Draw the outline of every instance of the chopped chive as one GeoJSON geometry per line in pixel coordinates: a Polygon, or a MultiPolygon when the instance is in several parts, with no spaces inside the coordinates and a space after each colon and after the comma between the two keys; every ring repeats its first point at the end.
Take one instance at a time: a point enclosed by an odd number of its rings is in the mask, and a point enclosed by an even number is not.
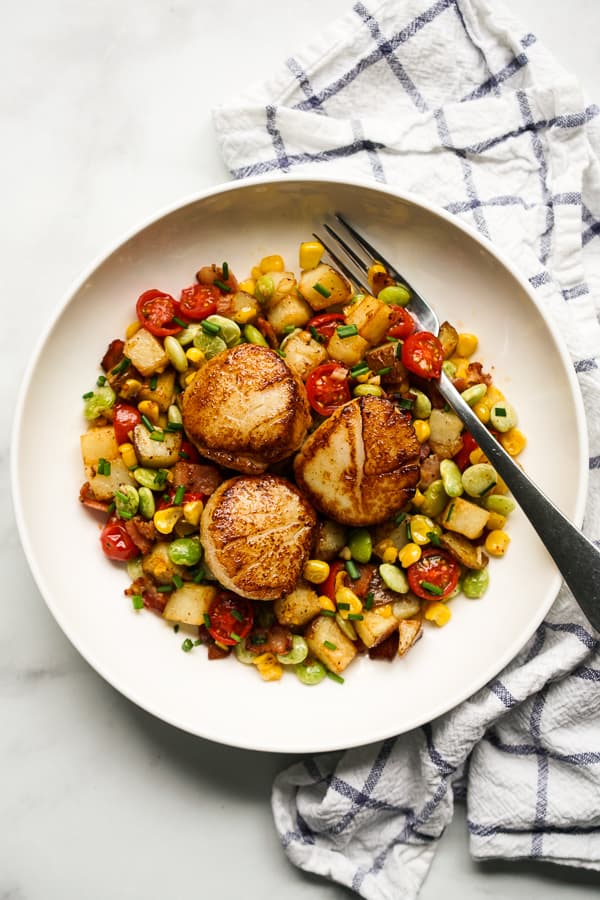
{"type": "Polygon", "coordinates": [[[211,335],[215,335],[219,334],[220,330],[220,326],[215,323],[206,321],[202,321],[201,326],[204,333],[211,335]]]}
{"type": "Polygon", "coordinates": [[[440,540],[439,536],[436,532],[430,531],[426,533],[426,534],[430,541],[434,546],[439,547],[440,545],[440,540]]]}
{"type": "Polygon", "coordinates": [[[138,594],[135,594],[131,597],[134,609],[138,610],[143,608],[144,604],[142,595],[138,594]]]}
{"type": "Polygon", "coordinates": [[[170,432],[178,432],[183,430],[183,426],[182,423],[173,422],[169,422],[167,425],[166,430],[170,432]]]}
{"type": "Polygon", "coordinates": [[[407,538],[409,542],[412,542],[412,532],[410,522],[407,518],[406,523],[406,532],[407,538]]]}
{"type": "Polygon", "coordinates": [[[275,351],[281,358],[286,358],[286,354],[285,351],[280,348],[275,351]]]}
{"type": "Polygon", "coordinates": [[[452,515],[454,509],[455,503],[452,503],[449,508],[448,513],[446,516],[446,521],[447,523],[450,519],[452,515]]]}
{"type": "Polygon", "coordinates": [[[336,673],[335,673],[328,669],[326,669],[326,672],[327,676],[336,682],[340,684],[344,684],[344,678],[336,673]]]}
{"type": "Polygon", "coordinates": [[[229,293],[231,292],[231,288],[222,281],[218,279],[215,279],[213,283],[218,288],[225,293],[229,293]]]}
{"type": "Polygon", "coordinates": [[[130,512],[122,511],[120,512],[119,513],[119,517],[123,520],[130,520],[133,518],[134,514],[130,512]]]}
{"type": "Polygon", "coordinates": [[[496,407],[494,411],[497,416],[502,417],[506,417],[507,413],[506,414],[506,409],[502,407],[496,407]]]}
{"type": "Polygon", "coordinates": [[[100,375],[97,380],[97,386],[100,387],[104,386],[106,383],[107,378],[103,375],[100,375]]]}
{"type": "Polygon", "coordinates": [[[325,298],[329,298],[331,295],[331,291],[329,290],[319,282],[318,282],[313,285],[313,289],[319,293],[319,294],[325,298]]]}
{"type": "Polygon", "coordinates": [[[118,490],[117,489],[114,496],[118,499],[124,502],[127,502],[128,498],[124,493],[118,490]]]}
{"type": "Polygon", "coordinates": [[[406,398],[402,398],[397,401],[397,404],[400,408],[409,410],[413,408],[414,403],[413,399],[406,398]]]}
{"type": "MultiPolygon", "coordinates": [[[[97,473],[101,475],[106,476],[111,474],[111,464],[105,458],[99,458],[97,465],[97,473]]],[[[123,494],[119,499],[127,499],[123,494]]]]}
{"type": "Polygon", "coordinates": [[[185,493],[185,485],[179,485],[176,490],[174,497],[174,505],[179,505],[182,503],[185,493]]]}
{"type": "Polygon", "coordinates": [[[401,346],[401,343],[398,338],[387,335],[386,337],[386,341],[390,343],[394,343],[400,346],[401,346]]]}
{"type": "Polygon", "coordinates": [[[204,613],[203,616],[204,625],[209,629],[211,628],[211,621],[210,616],[208,613],[204,613]]]}
{"type": "Polygon", "coordinates": [[[364,605],[365,609],[369,610],[372,608],[374,600],[374,596],[373,592],[369,592],[366,597],[364,605]]]}
{"type": "Polygon", "coordinates": [[[339,610],[350,610],[350,603],[340,602],[337,605],[337,606],[339,610]]]}
{"type": "Polygon", "coordinates": [[[193,646],[193,642],[190,638],[186,638],[183,642],[181,648],[184,652],[189,652],[192,650],[193,646]]]}
{"type": "Polygon", "coordinates": [[[250,642],[255,646],[259,646],[267,642],[267,635],[258,634],[251,637],[250,642]]]}
{"type": "Polygon", "coordinates": [[[229,635],[230,639],[234,640],[236,643],[240,643],[242,639],[241,636],[236,633],[232,631],[231,631],[229,635]]]}
{"type": "Polygon", "coordinates": [[[342,339],[357,335],[358,333],[358,327],[354,324],[350,325],[342,325],[337,327],[336,330],[337,335],[342,339]]]}
{"type": "Polygon", "coordinates": [[[402,355],[402,350],[403,342],[398,340],[396,350],[396,354],[395,354],[397,359],[401,359],[402,355]]]}
{"type": "Polygon", "coordinates": [[[229,276],[229,266],[227,262],[225,260],[222,265],[222,270],[223,278],[226,282],[229,276]]]}
{"type": "Polygon", "coordinates": [[[394,523],[397,525],[403,524],[402,523],[406,517],[406,513],[400,513],[394,518],[394,523]]]}
{"type": "Polygon", "coordinates": [[[110,503],[107,509],[107,511],[108,515],[112,515],[112,514],[115,510],[115,503],[113,502],[111,503],[110,503]]]}
{"type": "Polygon", "coordinates": [[[359,363],[350,369],[350,376],[356,378],[364,374],[367,374],[370,370],[368,365],[364,363],[359,363]]]}
{"type": "Polygon", "coordinates": [[[180,449],[179,453],[179,457],[185,460],[189,460],[190,459],[190,455],[185,451],[180,449]]]}
{"type": "Polygon", "coordinates": [[[362,621],[364,618],[362,614],[354,613],[349,613],[347,619],[353,621],[362,621]]]}
{"type": "Polygon", "coordinates": [[[173,631],[176,633],[178,633],[180,628],[179,623],[176,623],[173,627],[173,631]]]}
{"type": "Polygon", "coordinates": [[[161,585],[156,588],[157,592],[162,593],[172,592],[173,588],[173,584],[170,584],[166,585],[161,585]]]}
{"type": "Polygon", "coordinates": [[[165,485],[168,474],[168,471],[164,469],[157,469],[155,476],[155,481],[156,489],[162,489],[165,485]]]}
{"type": "Polygon", "coordinates": [[[384,375],[389,374],[392,370],[393,366],[386,366],[376,371],[375,375],[384,375]]]}
{"type": "Polygon", "coordinates": [[[92,391],[88,391],[82,395],[82,399],[86,400],[94,396],[94,392],[92,391]]]}
{"type": "Polygon", "coordinates": [[[335,611],[334,611],[327,609],[320,609],[320,614],[327,617],[334,618],[336,614],[335,611]]]}
{"type": "Polygon", "coordinates": [[[478,496],[483,496],[487,493],[494,487],[495,487],[496,483],[495,481],[492,481],[480,492],[478,496]]]}
{"type": "Polygon", "coordinates": [[[312,337],[316,342],[320,343],[324,343],[324,339],[322,335],[320,334],[319,333],[315,327],[311,325],[309,328],[312,337]]]}
{"type": "Polygon", "coordinates": [[[427,581],[420,581],[419,583],[421,587],[430,593],[437,596],[442,595],[444,591],[442,588],[427,581]]]}
{"type": "Polygon", "coordinates": [[[325,640],[324,642],[323,640],[323,645],[328,649],[332,651],[333,651],[337,650],[337,645],[327,640],[325,640]]]}
{"type": "Polygon", "coordinates": [[[187,328],[187,323],[183,320],[179,318],[174,316],[172,320],[172,321],[178,325],[183,328],[187,328]]]}
{"type": "Polygon", "coordinates": [[[345,562],[345,567],[348,574],[352,580],[356,580],[360,578],[360,571],[357,566],[354,560],[350,559],[345,562]]]}
{"type": "Polygon", "coordinates": [[[183,585],[183,581],[181,577],[177,574],[174,574],[172,580],[173,584],[177,590],[184,586],[183,585]]]}
{"type": "Polygon", "coordinates": [[[450,412],[451,410],[451,408],[449,404],[447,403],[445,403],[443,409],[444,412],[450,412]]]}
{"type": "Polygon", "coordinates": [[[242,622],[244,621],[244,618],[242,614],[237,610],[232,608],[231,613],[232,615],[237,621],[242,622]]]}
{"type": "Polygon", "coordinates": [[[204,580],[205,576],[205,572],[203,568],[201,567],[198,572],[194,575],[193,580],[194,583],[196,584],[200,583],[204,580]]]}
{"type": "Polygon", "coordinates": [[[158,377],[155,373],[154,375],[152,375],[150,380],[149,385],[151,391],[155,391],[157,387],[158,381],[158,377]]]}
{"type": "Polygon", "coordinates": [[[106,475],[110,475],[111,473],[111,464],[110,462],[105,460],[104,463],[104,474],[106,475]]]}
{"type": "Polygon", "coordinates": [[[289,334],[296,330],[297,326],[293,325],[288,325],[283,328],[283,333],[285,334],[289,334]]]}
{"type": "Polygon", "coordinates": [[[199,646],[202,644],[202,640],[198,639],[197,639],[193,641],[193,645],[194,647],[199,646]]]}
{"type": "Polygon", "coordinates": [[[111,374],[117,375],[125,372],[130,364],[130,359],[126,357],[122,357],[124,358],[111,370],[111,374]]]}
{"type": "Polygon", "coordinates": [[[143,423],[150,432],[154,432],[154,426],[148,417],[144,414],[141,414],[141,419],[143,423]]]}
{"type": "Polygon", "coordinates": [[[152,440],[161,442],[165,440],[165,436],[163,432],[155,430],[153,430],[149,435],[152,440]]]}

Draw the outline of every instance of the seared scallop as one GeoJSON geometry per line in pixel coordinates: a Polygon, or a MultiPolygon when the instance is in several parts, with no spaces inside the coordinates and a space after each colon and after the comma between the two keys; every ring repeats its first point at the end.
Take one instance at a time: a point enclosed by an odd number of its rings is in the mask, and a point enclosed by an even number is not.
{"type": "Polygon", "coordinates": [[[268,474],[261,476],[239,476],[225,482],[210,496],[202,513],[200,531],[206,562],[217,579],[222,585],[240,595],[257,600],[275,599],[290,593],[296,584],[312,547],[316,523],[316,515],[310,504],[293,485],[282,478],[268,474]]]}
{"type": "Polygon", "coordinates": [[[352,526],[376,524],[384,521],[413,498],[419,478],[419,445],[408,413],[398,409],[388,400],[369,395],[350,402],[339,408],[309,436],[293,464],[298,486],[316,508],[338,522],[352,526]]]}
{"type": "Polygon", "coordinates": [[[293,454],[301,445],[311,420],[310,409],[303,383],[273,350],[251,344],[241,344],[212,358],[199,371],[183,397],[183,422],[187,433],[202,455],[226,467],[250,474],[265,472],[268,466],[293,454]]]}

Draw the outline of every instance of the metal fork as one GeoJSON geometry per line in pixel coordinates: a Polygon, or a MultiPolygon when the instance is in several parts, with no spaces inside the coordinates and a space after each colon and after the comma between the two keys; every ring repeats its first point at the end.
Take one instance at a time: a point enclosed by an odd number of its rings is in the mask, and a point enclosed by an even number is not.
{"type": "MultiPolygon", "coordinates": [[[[515,462],[477,417],[443,371],[435,386],[453,409],[507,485],[544,544],[584,613],[595,628],[600,631],[600,552],[558,509],[515,462]]],[[[339,214],[334,216],[352,239],[352,243],[327,224],[323,226],[337,246],[316,235],[334,262],[344,274],[369,294],[370,290],[366,277],[369,266],[375,261],[381,262],[393,277],[407,286],[412,294],[409,306],[423,329],[438,335],[440,321],[431,306],[397,269],[348,222],[339,214]]]]}

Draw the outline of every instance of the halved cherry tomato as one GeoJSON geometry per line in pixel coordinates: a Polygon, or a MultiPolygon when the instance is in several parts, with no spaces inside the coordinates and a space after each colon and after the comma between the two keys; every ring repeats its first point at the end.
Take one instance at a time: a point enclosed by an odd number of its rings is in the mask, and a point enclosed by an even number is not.
{"type": "Polygon", "coordinates": [[[189,441],[183,438],[179,453],[180,458],[187,462],[198,463],[200,460],[200,456],[195,446],[189,441]]]}
{"type": "Polygon", "coordinates": [[[213,314],[217,311],[217,302],[220,297],[220,291],[212,285],[204,284],[195,284],[182,290],[179,303],[180,312],[183,317],[194,321],[199,321],[213,314]]]}
{"type": "Polygon", "coordinates": [[[129,435],[136,425],[141,423],[141,415],[137,408],[125,403],[117,403],[114,408],[113,413],[113,424],[116,440],[118,445],[131,441],[129,435]]]}
{"type": "Polygon", "coordinates": [[[321,593],[333,601],[335,600],[335,584],[338,573],[344,569],[344,564],[341,560],[337,560],[331,563],[329,575],[321,587],[321,593]]]}
{"type": "Polygon", "coordinates": [[[389,306],[393,313],[392,323],[388,331],[388,336],[404,340],[415,331],[415,321],[409,312],[403,307],[396,305],[389,306]]]}
{"type": "Polygon", "coordinates": [[[462,440],[463,442],[461,450],[454,456],[454,461],[462,472],[470,463],[470,454],[479,446],[475,440],[469,432],[465,430],[462,434],[462,440]]]}
{"type": "Polygon", "coordinates": [[[314,317],[309,321],[305,327],[314,335],[313,330],[320,336],[325,344],[331,338],[339,324],[344,324],[345,320],[344,316],[340,313],[324,313],[314,317]]]}
{"type": "Polygon", "coordinates": [[[350,400],[350,390],[347,377],[348,369],[336,362],[332,361],[320,365],[310,373],[306,382],[307,395],[310,403],[314,410],[321,415],[326,416],[331,415],[337,408],[350,400]]]}
{"type": "Polygon", "coordinates": [[[426,379],[436,379],[440,376],[444,359],[442,346],[438,338],[430,332],[422,331],[409,335],[404,342],[402,348],[402,362],[408,370],[426,379]]]}
{"type": "Polygon", "coordinates": [[[178,315],[179,311],[178,305],[172,296],[155,289],[151,289],[141,294],[136,305],[137,316],[141,324],[156,337],[164,337],[177,334],[182,331],[182,327],[173,321],[173,317],[178,315]]]}
{"type": "Polygon", "coordinates": [[[254,615],[254,609],[252,603],[247,599],[229,592],[221,592],[215,599],[209,609],[210,626],[208,626],[208,630],[214,640],[223,645],[233,646],[248,636],[253,627],[254,615]]]}
{"type": "Polygon", "coordinates": [[[410,590],[420,598],[432,600],[442,600],[448,597],[456,586],[460,572],[459,565],[447,551],[431,548],[423,552],[419,560],[408,567],[407,574],[410,590]]]}
{"type": "MultiPolygon", "coordinates": [[[[168,492],[162,493],[160,499],[156,505],[156,509],[161,510],[173,506],[176,494],[176,489],[170,488],[168,492]]],[[[186,503],[198,500],[205,502],[206,498],[206,495],[200,492],[188,492],[186,491],[180,501],[180,505],[186,504],[186,503]]]]}
{"type": "Polygon", "coordinates": [[[115,519],[110,519],[105,526],[100,536],[101,545],[105,555],[111,560],[124,561],[132,559],[138,556],[140,552],[132,540],[123,524],[115,519]]]}

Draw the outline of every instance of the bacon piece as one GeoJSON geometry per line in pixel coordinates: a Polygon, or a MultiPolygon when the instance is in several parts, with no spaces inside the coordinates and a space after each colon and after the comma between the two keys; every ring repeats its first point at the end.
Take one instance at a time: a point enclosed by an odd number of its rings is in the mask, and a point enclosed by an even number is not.
{"type": "Polygon", "coordinates": [[[173,466],[172,470],[173,480],[172,484],[175,489],[180,486],[184,486],[188,492],[195,493],[201,493],[208,496],[214,492],[222,481],[222,477],[218,468],[212,465],[192,463],[185,461],[179,461],[173,466]]]}
{"type": "Polygon", "coordinates": [[[81,486],[79,497],[80,502],[88,508],[107,513],[110,505],[108,501],[101,501],[94,498],[90,491],[90,485],[87,481],[81,486]]]}
{"type": "Polygon", "coordinates": [[[478,362],[469,363],[466,375],[465,377],[456,379],[453,382],[454,387],[461,392],[474,385],[483,383],[489,386],[492,381],[492,376],[488,373],[483,372],[482,364],[478,362]]]}
{"type": "Polygon", "coordinates": [[[211,643],[208,647],[208,660],[221,659],[227,657],[231,651],[230,647],[225,648],[215,643],[211,643]]]}
{"type": "Polygon", "coordinates": [[[139,516],[134,516],[133,518],[124,522],[126,530],[131,539],[142,554],[147,554],[151,549],[156,538],[156,531],[152,522],[146,521],[139,516]]]}
{"type": "Polygon", "coordinates": [[[116,366],[123,357],[124,342],[119,339],[114,339],[109,345],[102,359],[101,364],[104,371],[108,372],[116,366]]]}
{"type": "Polygon", "coordinates": [[[134,581],[124,592],[126,596],[141,595],[143,599],[144,607],[155,611],[162,614],[170,595],[168,592],[159,592],[151,580],[143,576],[134,581]]]}
{"type": "Polygon", "coordinates": [[[291,649],[292,643],[292,633],[290,629],[277,623],[267,629],[263,628],[255,628],[245,642],[245,646],[248,651],[258,656],[264,653],[269,652],[273,654],[285,654],[291,649]],[[254,639],[259,642],[253,643],[254,639]]]}
{"type": "Polygon", "coordinates": [[[440,467],[441,459],[435,454],[431,454],[421,461],[421,476],[419,484],[420,491],[426,490],[432,482],[438,480],[440,477],[440,467]]]}

